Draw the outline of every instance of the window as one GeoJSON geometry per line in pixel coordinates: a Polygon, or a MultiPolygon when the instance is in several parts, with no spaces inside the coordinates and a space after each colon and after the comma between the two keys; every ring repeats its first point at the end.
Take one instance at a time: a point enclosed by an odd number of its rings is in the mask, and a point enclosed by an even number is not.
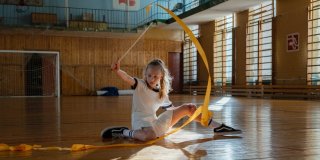
{"type": "Polygon", "coordinates": [[[247,85],[271,84],[272,80],[272,20],[274,13],[274,4],[271,0],[271,2],[266,2],[259,5],[255,7],[249,9],[249,14],[247,27],[246,46],[246,79],[247,85]]]}
{"type": "Polygon", "coordinates": [[[309,17],[308,22],[308,47],[307,66],[307,84],[310,85],[320,85],[320,1],[318,0],[310,0],[309,14],[308,17],[309,17]]]}
{"type": "MultiPolygon", "coordinates": [[[[185,33],[184,34],[184,41],[183,64],[183,76],[184,84],[189,84],[193,83],[197,81],[197,50],[195,46],[192,42],[189,36],[185,33]]],[[[195,26],[189,26],[195,36],[195,37],[199,37],[199,26],[197,25],[193,25],[195,26]]]]}
{"type": "Polygon", "coordinates": [[[229,15],[215,20],[215,26],[213,52],[214,50],[213,60],[213,64],[214,70],[213,68],[214,75],[213,73],[214,85],[216,86],[220,86],[231,85],[232,83],[232,51],[233,53],[232,46],[232,30],[234,26],[234,24],[233,15],[229,15]]]}

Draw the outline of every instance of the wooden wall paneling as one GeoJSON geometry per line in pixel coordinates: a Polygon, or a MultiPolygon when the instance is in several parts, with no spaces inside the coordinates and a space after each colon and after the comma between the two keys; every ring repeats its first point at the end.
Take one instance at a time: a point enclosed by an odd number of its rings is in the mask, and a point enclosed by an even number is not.
{"type": "Polygon", "coordinates": [[[145,55],[145,60],[144,65],[148,64],[148,62],[152,60],[154,58],[153,53],[154,52],[147,52],[145,55]]]}
{"type": "Polygon", "coordinates": [[[68,54],[71,52],[71,43],[68,37],[62,37],[64,38],[60,39],[60,46],[61,50],[60,59],[61,59],[60,62],[61,65],[69,64],[68,54]]]}
{"type": "Polygon", "coordinates": [[[151,52],[152,50],[152,56],[154,56],[150,59],[159,58],[158,55],[158,53],[159,51],[164,49],[166,47],[164,47],[160,49],[159,47],[162,43],[162,41],[152,41],[153,43],[152,42],[152,47],[151,52]]]}
{"type": "Polygon", "coordinates": [[[74,76],[76,80],[76,83],[74,83],[74,91],[73,95],[91,95],[91,93],[94,89],[92,88],[93,80],[92,74],[92,70],[91,66],[76,66],[74,72],[75,73],[74,76]]]}
{"type": "Polygon", "coordinates": [[[143,49],[144,47],[144,43],[143,39],[139,41],[134,48],[134,49],[131,54],[130,60],[130,64],[136,66],[134,65],[138,65],[138,59],[142,58],[141,57],[140,53],[143,49]]]}
{"type": "MultiPolygon", "coordinates": [[[[155,42],[157,41],[150,41],[152,42],[148,44],[150,45],[149,46],[147,56],[146,63],[144,64],[146,64],[153,59],[156,58],[155,55],[157,49],[156,46],[155,42]]],[[[160,43],[159,42],[159,41],[156,42],[160,43]]]]}
{"type": "MultiPolygon", "coordinates": [[[[129,49],[134,42],[136,40],[130,39],[117,39],[117,46],[113,46],[118,48],[117,57],[119,58],[123,55],[124,55],[127,50],[129,49]]],[[[131,63],[131,57],[136,48],[136,46],[134,46],[129,52],[122,60],[121,63],[124,65],[130,65],[131,63]]]]}
{"type": "MultiPolygon", "coordinates": [[[[164,47],[166,48],[159,46],[164,49],[159,50],[159,51],[158,55],[160,59],[162,59],[167,65],[168,61],[168,57],[167,59],[168,56],[167,55],[170,50],[168,50],[168,47],[164,47]]],[[[169,43],[165,42],[167,41],[161,41],[163,42],[162,45],[167,46],[171,43],[169,43]]]]}
{"type": "Polygon", "coordinates": [[[63,57],[64,63],[62,64],[69,65],[73,65],[78,64],[75,62],[78,62],[78,58],[76,52],[75,54],[76,50],[74,48],[76,45],[76,40],[72,37],[65,37],[61,46],[63,46],[61,47],[65,49],[65,50],[63,57]]]}
{"type": "Polygon", "coordinates": [[[178,41],[172,41],[168,42],[171,43],[168,45],[170,45],[169,49],[170,47],[169,52],[182,52],[182,48],[181,45],[182,47],[182,42],[178,41]]]}
{"type": "Polygon", "coordinates": [[[5,39],[6,35],[4,35],[0,34],[0,49],[3,50],[5,49],[5,39]]]}
{"type": "Polygon", "coordinates": [[[7,67],[9,68],[5,71],[7,72],[6,74],[7,82],[8,82],[6,87],[9,88],[9,92],[8,95],[24,95],[24,82],[25,84],[24,78],[24,74],[20,74],[22,73],[20,72],[24,70],[23,66],[19,65],[12,65],[7,67]]]}
{"type": "Polygon", "coordinates": [[[101,64],[98,57],[100,56],[98,55],[102,55],[102,41],[101,43],[102,38],[98,38],[100,39],[95,39],[95,43],[93,44],[95,44],[93,48],[94,53],[92,58],[92,62],[94,65],[98,65],[101,64]]]}
{"type": "Polygon", "coordinates": [[[121,53],[119,47],[120,49],[121,44],[119,44],[119,40],[117,39],[113,39],[111,40],[112,44],[111,48],[112,54],[111,52],[112,56],[112,60],[111,58],[112,62],[113,62],[117,60],[119,58],[120,54],[121,53]]]}
{"type": "Polygon", "coordinates": [[[141,51],[139,50],[133,53],[131,58],[131,62],[133,65],[134,68],[136,66],[139,65],[139,59],[141,59],[141,51]]]}
{"type": "Polygon", "coordinates": [[[176,50],[176,51],[181,52],[182,52],[183,49],[182,46],[183,43],[180,41],[175,41],[174,46],[176,50]]]}
{"type": "Polygon", "coordinates": [[[109,65],[113,63],[115,60],[114,61],[112,54],[113,56],[112,48],[111,50],[112,46],[112,42],[111,39],[106,39],[105,41],[107,45],[104,46],[107,47],[103,49],[105,50],[104,53],[104,57],[105,57],[107,61],[103,61],[107,63],[105,64],[109,64],[109,65]]]}
{"type": "Polygon", "coordinates": [[[0,53],[0,64],[4,65],[9,70],[11,70],[15,71],[14,69],[10,68],[10,67],[15,66],[23,66],[24,62],[24,56],[21,54],[6,53],[2,53],[1,55],[0,53]]]}
{"type": "Polygon", "coordinates": [[[32,36],[32,39],[31,39],[33,42],[34,48],[30,48],[30,49],[35,50],[48,50],[49,46],[49,42],[50,42],[47,36],[39,35],[35,36],[32,36]]]}
{"type": "Polygon", "coordinates": [[[9,91],[10,88],[7,86],[8,80],[8,73],[9,75],[7,68],[9,67],[6,65],[0,65],[0,96],[8,95],[9,91]]]}
{"type": "Polygon", "coordinates": [[[108,49],[111,53],[109,58],[111,59],[111,62],[115,62],[119,57],[119,53],[116,47],[114,47],[119,45],[117,44],[116,40],[112,39],[110,39],[110,49],[108,49]]]}
{"type": "Polygon", "coordinates": [[[135,51],[133,52],[128,56],[130,60],[130,64],[132,67],[138,65],[137,62],[137,57],[140,57],[139,52],[140,51],[135,51]]]}
{"type": "Polygon", "coordinates": [[[5,35],[4,38],[4,48],[2,48],[7,50],[10,49],[10,45],[9,47],[10,43],[10,39],[11,35],[5,35]]]}
{"type": "MultiPolygon", "coordinates": [[[[98,67],[100,68],[96,70],[96,84],[97,88],[107,87],[114,86],[120,89],[123,89],[121,85],[124,83],[123,81],[119,79],[119,78],[115,73],[110,70],[110,67],[98,67]]],[[[122,67],[123,70],[126,71],[126,67],[122,67]]]]}
{"type": "MultiPolygon", "coordinates": [[[[5,76],[5,71],[4,71],[6,66],[3,65],[0,65],[0,96],[5,95],[5,90],[7,90],[7,88],[5,82],[6,74],[5,76]]],[[[0,63],[1,64],[1,61],[0,63]]]]}
{"type": "Polygon", "coordinates": [[[104,56],[102,50],[103,52],[103,48],[106,48],[101,44],[103,44],[103,40],[102,42],[103,39],[99,39],[101,40],[98,40],[94,43],[96,43],[94,49],[95,54],[93,60],[95,65],[99,65],[103,64],[104,57],[102,56],[104,56]]]}
{"type": "MultiPolygon", "coordinates": [[[[59,44],[60,48],[60,65],[64,65],[69,63],[68,55],[71,51],[71,47],[70,38],[66,37],[61,37],[63,38],[58,38],[60,45],[59,44]]],[[[62,67],[61,69],[63,69],[62,67]]]]}
{"type": "Polygon", "coordinates": [[[74,47],[78,47],[78,51],[79,55],[78,54],[79,60],[79,64],[82,65],[86,65],[90,64],[90,44],[91,46],[90,42],[91,40],[87,38],[79,38],[79,42],[78,46],[74,46],[74,47]]]}
{"type": "Polygon", "coordinates": [[[96,57],[100,51],[101,49],[101,45],[100,45],[101,43],[100,42],[101,38],[95,38],[97,39],[92,39],[93,43],[92,41],[92,45],[91,50],[92,50],[91,57],[91,63],[89,64],[95,65],[97,64],[96,57]]]}
{"type": "Polygon", "coordinates": [[[74,67],[68,66],[62,66],[61,69],[61,94],[64,95],[72,95],[74,89],[74,85],[72,85],[76,83],[73,77],[74,73],[74,67]]]}
{"type": "Polygon", "coordinates": [[[96,64],[94,63],[95,51],[95,47],[97,47],[96,45],[97,39],[100,39],[98,38],[90,38],[88,44],[89,45],[88,48],[88,55],[89,57],[88,64],[92,65],[96,64]]]}
{"type": "Polygon", "coordinates": [[[8,56],[7,55],[9,54],[5,54],[3,53],[1,54],[0,55],[0,65],[4,65],[6,61],[8,56]]]}
{"type": "Polygon", "coordinates": [[[5,47],[6,45],[5,49],[18,50],[22,50],[26,48],[26,46],[24,42],[25,40],[25,36],[21,35],[23,36],[15,35],[8,35],[4,38],[6,38],[6,43],[5,47]]]}
{"type": "Polygon", "coordinates": [[[109,66],[106,67],[102,66],[98,66],[96,67],[95,68],[95,88],[100,89],[104,87],[111,86],[115,86],[114,80],[115,81],[116,79],[116,74],[111,71],[109,66]]]}
{"type": "Polygon", "coordinates": [[[113,57],[109,56],[113,53],[110,50],[111,46],[110,39],[104,39],[100,40],[100,47],[101,45],[99,52],[99,59],[101,56],[101,60],[99,60],[103,63],[101,64],[106,64],[110,65],[113,61],[113,59],[110,59],[113,57]]]}
{"type": "Polygon", "coordinates": [[[56,42],[58,41],[55,36],[47,36],[48,42],[49,40],[48,45],[48,50],[53,51],[57,51],[56,47],[57,48],[60,46],[56,44],[60,44],[56,42]]]}
{"type": "Polygon", "coordinates": [[[141,78],[141,79],[145,76],[143,74],[145,67],[146,66],[139,66],[135,67],[136,69],[137,74],[136,72],[137,77],[141,78]]]}
{"type": "MultiPolygon", "coordinates": [[[[1,74],[0,79],[0,94],[4,96],[5,95],[14,95],[15,93],[19,95],[23,95],[24,91],[24,79],[23,75],[24,71],[24,56],[21,54],[4,53],[0,54],[0,67],[1,65],[0,74],[1,74]]],[[[19,39],[17,36],[11,35],[9,36],[4,36],[3,41],[9,42],[6,44],[9,44],[8,48],[12,48],[13,49],[17,47],[19,47],[19,39]]]]}
{"type": "Polygon", "coordinates": [[[1,55],[0,56],[1,60],[0,58],[0,63],[4,65],[12,64],[13,62],[12,57],[13,59],[12,54],[8,53],[5,53],[1,55]]]}
{"type": "Polygon", "coordinates": [[[77,65],[81,64],[79,62],[80,57],[79,52],[80,49],[79,44],[79,38],[77,37],[73,37],[71,40],[71,52],[68,54],[70,62],[70,65],[77,65]]]}
{"type": "Polygon", "coordinates": [[[24,41],[25,45],[25,48],[23,49],[30,50],[34,50],[35,46],[34,48],[34,36],[32,35],[28,36],[27,35],[24,39],[25,43],[24,41]]]}
{"type": "MultiPolygon", "coordinates": [[[[20,66],[25,67],[26,63],[25,59],[26,61],[25,55],[26,57],[26,55],[21,53],[22,54],[15,54],[15,56],[10,58],[11,59],[13,59],[14,63],[15,64],[20,66]]],[[[31,57],[31,55],[29,54],[27,54],[28,57],[31,57]]]]}
{"type": "Polygon", "coordinates": [[[25,41],[26,36],[24,35],[13,35],[12,38],[11,44],[12,42],[12,47],[10,48],[13,48],[15,50],[23,50],[27,48],[25,41]]]}
{"type": "Polygon", "coordinates": [[[59,51],[60,53],[61,47],[61,42],[63,37],[51,36],[47,38],[49,38],[50,39],[49,44],[49,50],[52,51],[59,51]]]}
{"type": "Polygon", "coordinates": [[[8,35],[6,38],[6,49],[13,50],[19,49],[20,48],[16,48],[15,37],[15,35],[8,35]]]}
{"type": "Polygon", "coordinates": [[[4,41],[5,41],[4,45],[4,49],[6,49],[6,50],[10,49],[10,39],[11,35],[5,35],[4,41]]]}
{"type": "Polygon", "coordinates": [[[111,45],[109,39],[101,39],[103,38],[99,39],[97,43],[98,45],[96,49],[96,54],[95,58],[96,62],[95,64],[103,65],[104,64],[111,64],[111,50],[110,52],[111,45]]]}
{"type": "MultiPolygon", "coordinates": [[[[59,51],[60,53],[61,77],[62,95],[83,94],[87,94],[88,92],[82,88],[74,85],[76,82],[72,76],[76,76],[75,72],[79,73],[81,77],[90,78],[84,80],[90,90],[95,90],[98,88],[108,86],[117,86],[120,88],[128,88],[126,84],[121,81],[113,74],[111,74],[110,67],[111,63],[125,53],[129,47],[133,44],[136,39],[134,38],[130,39],[120,38],[122,39],[110,38],[85,38],[75,37],[59,36],[37,35],[8,34],[0,37],[1,47],[5,46],[1,49],[13,49],[18,50],[22,49],[31,50],[44,50],[59,51]]],[[[171,43],[173,44],[177,42],[168,42],[165,40],[151,40],[141,39],[127,56],[123,59],[122,63],[123,69],[127,68],[128,72],[133,76],[140,77],[142,76],[143,67],[153,58],[160,58],[167,62],[167,53],[170,48],[171,43]]],[[[17,64],[26,63],[26,59],[17,57],[12,60],[9,58],[5,58],[1,57],[0,62],[5,61],[11,64],[17,64]]]]}
{"type": "Polygon", "coordinates": [[[136,66],[139,66],[144,65],[144,57],[145,51],[142,50],[138,52],[138,56],[136,58],[136,64],[135,62],[136,66]]]}
{"type": "Polygon", "coordinates": [[[143,53],[140,58],[141,61],[140,64],[143,65],[147,64],[147,59],[146,54],[150,52],[149,49],[150,41],[146,41],[143,47],[144,49],[143,48],[143,53]]]}

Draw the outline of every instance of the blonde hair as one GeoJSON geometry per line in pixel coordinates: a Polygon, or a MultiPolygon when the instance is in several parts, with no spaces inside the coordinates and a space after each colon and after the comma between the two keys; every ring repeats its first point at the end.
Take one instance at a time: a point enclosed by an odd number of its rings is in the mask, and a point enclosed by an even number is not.
{"type": "Polygon", "coordinates": [[[160,67],[159,69],[161,70],[163,78],[160,80],[160,88],[159,95],[160,99],[164,97],[164,95],[168,95],[172,88],[171,89],[172,78],[169,72],[167,67],[165,66],[164,62],[160,59],[155,59],[151,61],[150,61],[144,70],[144,78],[146,81],[146,72],[149,67],[160,67]]]}

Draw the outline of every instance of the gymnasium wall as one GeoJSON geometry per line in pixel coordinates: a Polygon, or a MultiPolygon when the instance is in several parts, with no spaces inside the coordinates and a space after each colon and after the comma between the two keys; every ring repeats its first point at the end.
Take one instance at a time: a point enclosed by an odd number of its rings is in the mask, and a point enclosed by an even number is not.
{"type": "MultiPolygon", "coordinates": [[[[118,34],[112,33],[100,33],[94,37],[98,33],[80,32],[59,32],[55,31],[41,32],[26,29],[21,31],[13,30],[0,31],[0,50],[35,50],[56,51],[60,51],[61,75],[61,95],[92,95],[97,90],[103,87],[110,86],[115,86],[121,89],[129,89],[130,87],[118,78],[110,69],[110,65],[119,57],[126,52],[129,47],[133,44],[139,34],[125,33],[118,34]]],[[[142,71],[147,62],[154,58],[160,58],[167,62],[168,60],[168,52],[181,52],[181,43],[182,32],[179,30],[166,30],[158,31],[158,29],[150,29],[146,34],[132,50],[132,52],[125,57],[121,63],[121,68],[133,76],[142,77],[142,71]]],[[[14,81],[12,83],[18,83],[14,81]]]]}
{"type": "Polygon", "coordinates": [[[306,85],[307,61],[307,47],[308,25],[308,8],[309,0],[277,0],[277,16],[275,19],[275,29],[274,36],[275,40],[274,47],[275,51],[274,52],[274,79],[276,84],[306,85]],[[287,52],[287,41],[286,43],[287,34],[296,33],[296,32],[300,34],[300,50],[296,52],[287,52]]]}
{"type": "MultiPolygon", "coordinates": [[[[307,45],[308,23],[308,12],[307,8],[310,0],[277,0],[277,17],[273,21],[273,84],[280,85],[306,85],[307,61],[307,45]],[[300,34],[300,50],[296,52],[287,52],[287,35],[296,32],[300,34]]],[[[246,79],[245,75],[246,65],[246,26],[248,19],[248,10],[247,10],[236,13],[236,23],[234,35],[234,46],[235,44],[234,53],[234,85],[246,85],[246,79]]],[[[213,38],[211,29],[207,27],[209,24],[200,24],[200,35],[205,37],[200,37],[202,45],[205,46],[206,55],[210,57],[213,53],[213,50],[208,49],[210,44],[213,49],[213,38]],[[207,28],[204,31],[203,28],[207,28]]],[[[204,70],[204,66],[199,63],[199,70],[204,70]]],[[[202,81],[203,77],[199,75],[199,80],[202,81]]]]}
{"type": "Polygon", "coordinates": [[[248,10],[247,10],[245,11],[244,11],[236,13],[236,22],[237,26],[235,26],[234,45],[235,45],[234,50],[234,57],[233,66],[234,64],[233,70],[235,71],[234,75],[234,81],[235,85],[246,85],[246,25],[248,21],[248,10]]]}
{"type": "MultiPolygon", "coordinates": [[[[209,65],[209,68],[211,76],[213,76],[213,54],[207,54],[209,53],[213,53],[213,37],[215,24],[213,22],[209,22],[202,25],[200,25],[199,29],[201,33],[206,33],[204,34],[200,34],[199,42],[201,43],[204,50],[206,54],[209,65]]],[[[205,66],[199,54],[198,55],[198,62],[199,60],[198,67],[198,81],[200,82],[199,85],[205,85],[207,84],[208,76],[207,72],[204,71],[206,71],[205,66]]]]}
{"type": "MultiPolygon", "coordinates": [[[[25,57],[24,57],[11,54],[9,58],[8,54],[1,54],[0,57],[0,96],[5,96],[17,94],[15,95],[24,95],[25,89],[25,76],[20,72],[16,72],[19,71],[24,70],[24,65],[25,57]],[[10,83],[5,83],[8,82],[10,83]]],[[[1,40],[1,35],[0,38],[1,40]]]]}

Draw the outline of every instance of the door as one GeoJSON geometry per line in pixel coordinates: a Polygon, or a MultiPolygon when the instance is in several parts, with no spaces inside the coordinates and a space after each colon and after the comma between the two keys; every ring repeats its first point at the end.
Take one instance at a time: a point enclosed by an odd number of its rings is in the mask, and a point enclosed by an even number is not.
{"type": "Polygon", "coordinates": [[[43,70],[42,63],[42,58],[40,55],[36,54],[32,54],[31,58],[27,57],[26,58],[27,62],[25,72],[25,95],[30,96],[40,96],[43,94],[42,85],[42,68],[43,70]]]}
{"type": "Polygon", "coordinates": [[[173,76],[172,87],[173,91],[170,93],[182,93],[182,88],[183,86],[182,77],[183,79],[182,75],[183,71],[182,70],[182,53],[176,52],[169,52],[168,57],[168,65],[169,73],[170,71],[172,78],[173,76]]]}

